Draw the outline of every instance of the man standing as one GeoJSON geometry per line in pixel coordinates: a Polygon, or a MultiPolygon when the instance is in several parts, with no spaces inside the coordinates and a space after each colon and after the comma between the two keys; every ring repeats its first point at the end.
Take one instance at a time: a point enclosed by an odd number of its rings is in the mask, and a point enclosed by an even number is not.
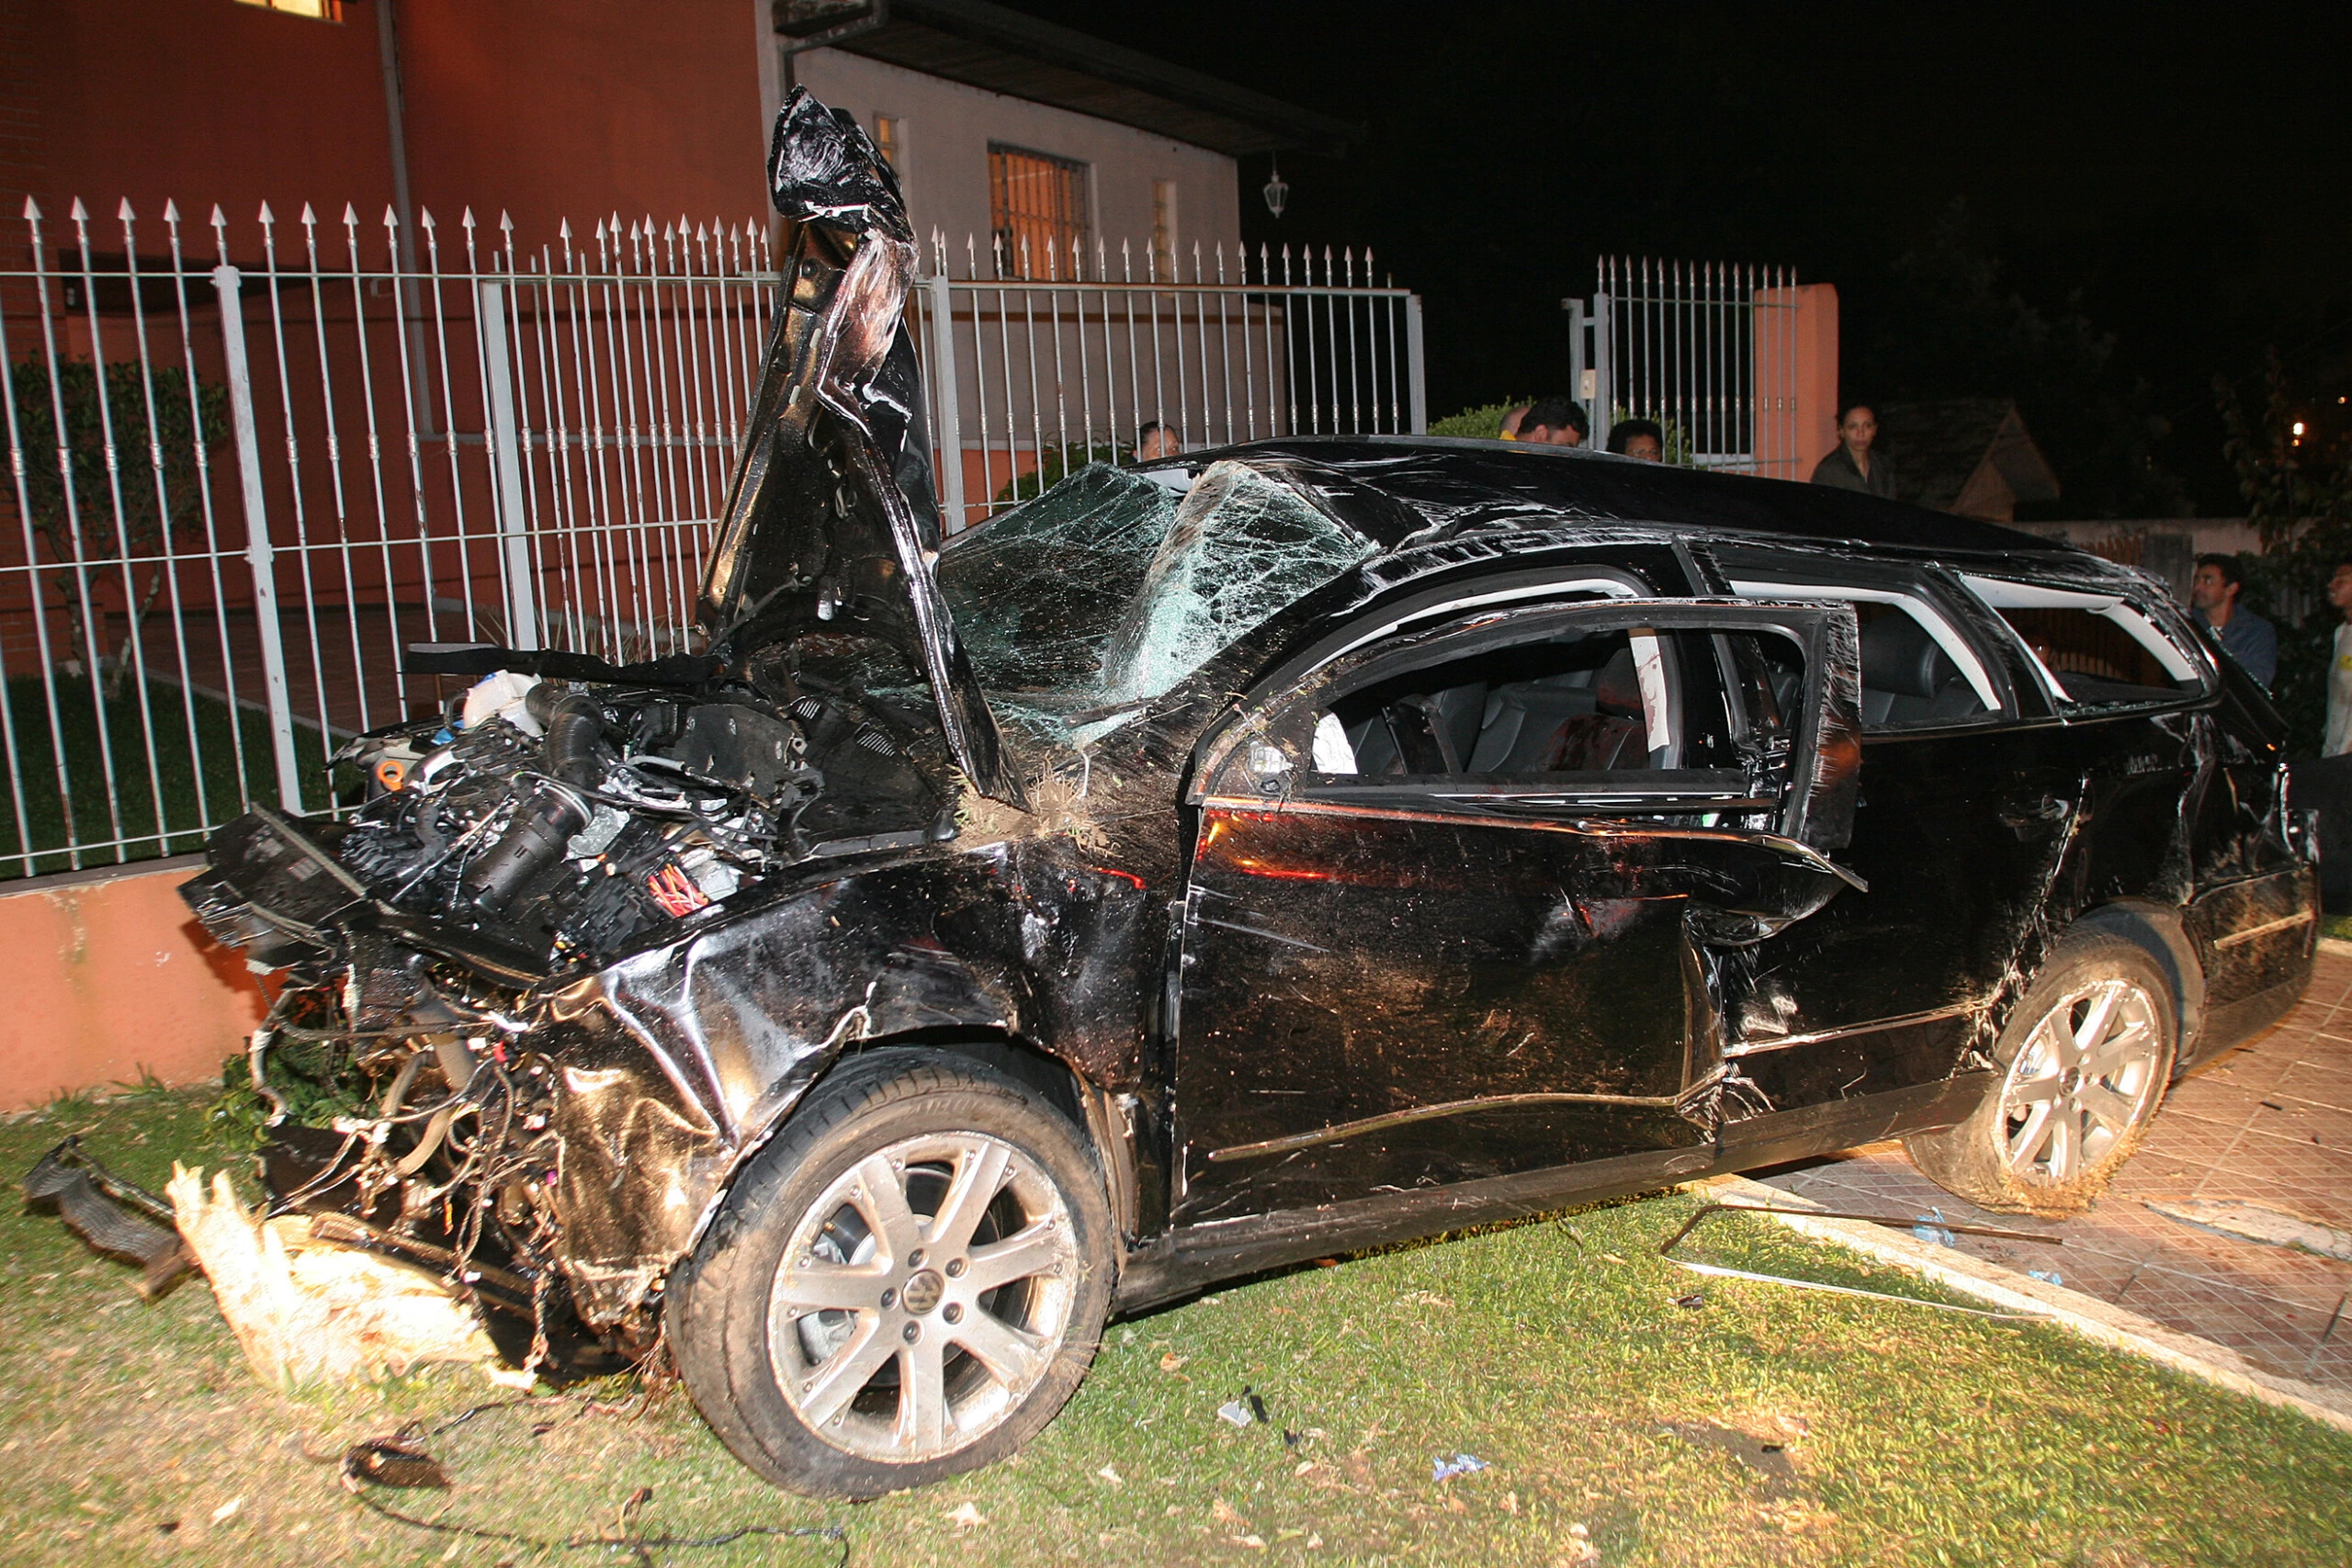
{"type": "Polygon", "coordinates": [[[1897,494],[1894,468],[1886,455],[1871,451],[1878,428],[1873,410],[1870,406],[1857,403],[1841,408],[1838,423],[1840,445],[1819,461],[1812,476],[1813,483],[1853,490],[1892,499],[1897,494]]]}
{"type": "Polygon", "coordinates": [[[1513,438],[1519,442],[1576,447],[1583,446],[1589,434],[1587,417],[1580,404],[1566,397],[1551,397],[1539,400],[1527,408],[1513,438]]]}
{"type": "Polygon", "coordinates": [[[2267,694],[2275,681],[2278,656],[2276,630],[2267,620],[2239,604],[2244,586],[2242,569],[2235,555],[2211,553],[2198,556],[2190,590],[2192,617],[2214,632],[2222,648],[2267,694]]]}
{"type": "Polygon", "coordinates": [[[2326,587],[2328,600],[2345,619],[2335,630],[2327,689],[2326,724],[2321,756],[2334,757],[2352,752],[2352,559],[2335,566],[2326,587]]]}
{"type": "Polygon", "coordinates": [[[2316,812],[2319,828],[2321,904],[2329,914],[2352,913],[2352,558],[2336,564],[2326,586],[2326,597],[2343,619],[2334,631],[2326,688],[2326,720],[2320,758],[2290,764],[2289,799],[2294,810],[2316,812]]]}

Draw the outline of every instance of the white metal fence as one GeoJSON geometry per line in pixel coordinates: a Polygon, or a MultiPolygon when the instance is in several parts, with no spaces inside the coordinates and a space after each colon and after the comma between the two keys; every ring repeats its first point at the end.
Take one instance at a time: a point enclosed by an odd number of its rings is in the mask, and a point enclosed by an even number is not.
{"type": "Polygon", "coordinates": [[[1589,301],[1569,300],[1584,400],[1598,439],[1617,420],[1645,417],[1661,425],[1668,459],[1729,471],[1802,479],[1797,402],[1796,278],[1792,268],[1602,255],[1597,265],[1596,292],[1589,301]]]}
{"type": "Polygon", "coordinates": [[[1140,268],[1127,244],[1007,254],[1000,242],[985,252],[968,239],[960,257],[934,234],[929,280],[921,291],[922,347],[931,366],[934,450],[964,452],[942,475],[950,529],[978,521],[1033,491],[1040,466],[1047,479],[1089,461],[1124,460],[1146,423],[1166,424],[1188,449],[1295,434],[1378,434],[1426,430],[1419,299],[1407,290],[1374,283],[1372,253],[1205,250],[1197,244],[1167,273],[1148,247],[1140,268]]]}
{"type": "MultiPolygon", "coordinates": [[[[472,639],[567,648],[622,661],[690,647],[695,591],[766,333],[777,280],[766,221],[605,219],[527,250],[506,223],[364,220],[357,212],[279,218],[90,216],[79,201],[58,221],[27,203],[20,235],[0,236],[0,405],[11,469],[0,494],[0,740],[9,769],[0,809],[0,876],[184,852],[255,797],[309,811],[332,806],[322,761],[335,737],[410,716],[445,694],[401,667],[409,641],[472,639]]],[[[1389,433],[1424,428],[1418,299],[1372,279],[1370,257],[1193,254],[1191,279],[1132,274],[1124,248],[1039,259],[952,251],[936,236],[910,309],[931,386],[933,434],[950,530],[979,522],[1071,466],[1125,456],[1145,421],[1167,423],[1188,447],[1304,433],[1389,433]]]]}

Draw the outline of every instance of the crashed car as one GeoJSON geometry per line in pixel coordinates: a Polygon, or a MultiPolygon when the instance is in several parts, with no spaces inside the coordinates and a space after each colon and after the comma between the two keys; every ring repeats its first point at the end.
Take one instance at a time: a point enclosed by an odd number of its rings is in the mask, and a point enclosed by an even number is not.
{"type": "Polygon", "coordinates": [[[917,369],[901,317],[913,254],[893,179],[861,135],[800,92],[785,107],[771,174],[797,232],[752,423],[699,600],[707,653],[618,669],[563,652],[438,648],[416,663],[477,681],[449,708],[353,744],[368,798],[309,820],[257,810],[220,832],[187,897],[213,934],[287,980],[252,1053],[253,1085],[280,1106],[266,1159],[279,1202],[334,1213],[340,1234],[432,1264],[540,1367],[667,1350],[712,1427],[763,1476],[814,1495],[867,1497],[989,1463],[1036,1434],[1080,1383],[1107,1318],[1291,1262],[1899,1136],[1934,1179],[1979,1204],[2053,1214],[2087,1203],[2132,1149],[2171,1081],[2284,1014],[2309,979],[2316,934],[2313,869],[2284,794],[2280,723],[2260,693],[2145,575],[2022,534],[1843,491],[1546,448],[1415,438],[1271,440],[1133,469],[1091,467],[943,547],[917,369]],[[291,1098],[298,1067],[342,1096],[291,1098]]]}

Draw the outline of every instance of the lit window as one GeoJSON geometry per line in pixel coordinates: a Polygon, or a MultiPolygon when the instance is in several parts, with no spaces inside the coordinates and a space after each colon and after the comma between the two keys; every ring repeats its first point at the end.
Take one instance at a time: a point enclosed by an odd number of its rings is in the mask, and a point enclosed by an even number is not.
{"type": "Polygon", "coordinates": [[[1178,219],[1178,194],[1176,181],[1156,179],[1153,183],[1153,222],[1152,249],[1156,276],[1163,281],[1176,277],[1178,219]]]}
{"type": "Polygon", "coordinates": [[[877,115],[874,118],[874,141],[885,163],[903,179],[902,152],[902,122],[899,117],[877,115]]]}
{"type": "Polygon", "coordinates": [[[237,0],[237,3],[322,21],[341,22],[341,0],[237,0]]]}
{"type": "Polygon", "coordinates": [[[1073,247],[1082,248],[1090,230],[1086,164],[991,141],[989,150],[992,229],[1007,276],[1065,276],[1070,273],[1073,247]]]}

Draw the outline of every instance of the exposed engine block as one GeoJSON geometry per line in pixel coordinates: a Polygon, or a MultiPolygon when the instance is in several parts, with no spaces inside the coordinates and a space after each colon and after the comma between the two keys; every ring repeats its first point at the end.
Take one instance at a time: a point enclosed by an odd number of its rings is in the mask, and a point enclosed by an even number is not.
{"type": "Polygon", "coordinates": [[[339,755],[365,769],[369,797],[335,846],[335,855],[379,899],[481,932],[552,968],[578,956],[598,961],[730,895],[745,883],[807,855],[795,822],[822,785],[801,722],[741,691],[704,701],[668,692],[571,686],[501,674],[469,693],[463,716],[424,722],[356,739],[339,755]]]}

